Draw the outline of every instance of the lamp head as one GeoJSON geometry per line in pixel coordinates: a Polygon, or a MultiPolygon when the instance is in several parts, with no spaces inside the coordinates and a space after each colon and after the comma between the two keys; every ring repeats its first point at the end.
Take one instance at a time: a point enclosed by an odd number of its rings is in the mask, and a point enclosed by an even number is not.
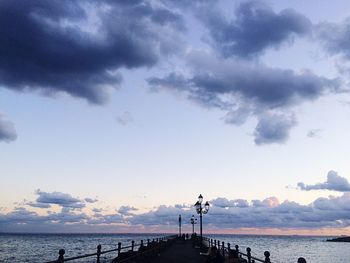
{"type": "Polygon", "coordinates": [[[198,202],[201,204],[203,201],[203,196],[200,194],[198,198],[198,202]]]}

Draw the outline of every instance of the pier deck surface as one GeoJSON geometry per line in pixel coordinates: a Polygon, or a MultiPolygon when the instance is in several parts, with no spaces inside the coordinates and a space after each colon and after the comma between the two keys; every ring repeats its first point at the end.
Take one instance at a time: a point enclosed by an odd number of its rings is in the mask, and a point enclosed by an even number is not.
{"type": "Polygon", "coordinates": [[[193,248],[192,245],[192,241],[188,240],[186,241],[178,240],[173,244],[168,248],[168,249],[161,253],[161,254],[158,258],[151,262],[160,263],[200,263],[205,262],[205,256],[201,256],[200,253],[200,249],[198,248],[193,248]]]}

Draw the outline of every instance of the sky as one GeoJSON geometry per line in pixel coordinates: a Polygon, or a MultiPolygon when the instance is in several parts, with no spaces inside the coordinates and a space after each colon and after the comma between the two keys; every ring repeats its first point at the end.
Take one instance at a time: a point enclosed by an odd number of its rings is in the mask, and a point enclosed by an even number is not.
{"type": "Polygon", "coordinates": [[[350,61],[350,5],[348,1],[293,0],[289,1],[215,0],[123,0],[34,1],[0,1],[0,196],[0,232],[177,232],[178,214],[182,214],[184,231],[191,231],[190,218],[195,212],[193,205],[201,193],[210,204],[209,213],[203,217],[205,231],[212,233],[350,235],[350,172],[348,160],[350,146],[349,131],[350,96],[349,91],[350,61]]]}

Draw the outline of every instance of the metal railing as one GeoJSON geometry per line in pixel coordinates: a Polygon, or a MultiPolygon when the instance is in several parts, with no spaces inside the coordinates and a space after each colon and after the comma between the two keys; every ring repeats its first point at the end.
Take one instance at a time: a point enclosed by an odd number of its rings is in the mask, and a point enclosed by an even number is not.
{"type": "Polygon", "coordinates": [[[246,259],[248,263],[262,262],[263,263],[271,263],[270,258],[270,252],[265,250],[264,255],[264,259],[262,259],[255,257],[251,255],[251,248],[247,247],[246,249],[246,253],[239,250],[239,246],[237,245],[234,246],[234,249],[231,248],[231,244],[229,243],[225,244],[225,242],[214,239],[206,238],[208,237],[202,237],[202,242],[205,246],[210,247],[216,246],[220,252],[223,257],[235,257],[242,258],[246,259]]]}
{"type": "Polygon", "coordinates": [[[146,245],[142,239],[138,244],[133,239],[130,245],[124,246],[119,242],[117,248],[108,250],[102,251],[102,247],[99,243],[96,253],[92,253],[76,256],[65,258],[65,250],[60,248],[59,252],[59,256],[57,260],[48,261],[44,263],[61,263],[85,258],[89,258],[96,257],[96,263],[101,263],[101,255],[113,252],[117,252],[116,256],[112,262],[114,263],[119,262],[117,263],[127,262],[131,260],[136,258],[143,257],[152,256],[161,250],[167,247],[172,241],[176,239],[177,235],[172,235],[159,238],[154,238],[153,240],[147,239],[146,245]]]}

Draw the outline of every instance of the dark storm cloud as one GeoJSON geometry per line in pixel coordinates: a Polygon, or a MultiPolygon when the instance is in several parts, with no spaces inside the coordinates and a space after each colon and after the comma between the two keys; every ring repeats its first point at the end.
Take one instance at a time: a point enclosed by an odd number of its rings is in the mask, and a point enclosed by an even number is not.
{"type": "Polygon", "coordinates": [[[0,1],[0,85],[10,89],[23,91],[36,90],[46,93],[64,92],[73,96],[85,98],[92,103],[103,103],[108,97],[108,91],[117,87],[121,80],[121,75],[115,71],[121,68],[127,68],[150,67],[158,61],[161,53],[168,54],[173,52],[175,48],[170,33],[184,28],[181,16],[161,6],[152,6],[149,1],[96,1],[92,0],[80,1],[37,1],[33,2],[14,0],[14,1],[0,1]]]}
{"type": "Polygon", "coordinates": [[[98,202],[98,198],[92,198],[86,197],[88,198],[81,199],[73,197],[69,194],[55,191],[56,192],[46,192],[39,190],[38,190],[34,193],[38,196],[35,202],[25,200],[23,204],[26,205],[33,207],[40,208],[46,208],[46,209],[51,207],[51,205],[57,205],[61,207],[63,212],[70,212],[71,210],[84,208],[86,205],[86,203],[90,203],[90,204],[98,202]]]}
{"type": "Polygon", "coordinates": [[[57,205],[61,206],[64,211],[70,211],[70,210],[78,208],[78,209],[83,208],[86,206],[84,202],[90,203],[94,203],[98,201],[97,199],[90,198],[88,197],[83,200],[73,197],[69,194],[58,192],[53,192],[49,193],[38,190],[34,193],[38,195],[38,196],[35,202],[25,202],[25,205],[28,205],[32,207],[45,208],[50,208],[52,204],[53,205],[57,205]]]}
{"type": "MultiPolygon", "coordinates": [[[[350,74],[349,61],[350,63],[350,20],[348,17],[346,20],[340,23],[334,23],[324,22],[319,24],[315,26],[315,30],[316,40],[321,43],[325,50],[329,55],[335,56],[336,59],[335,66],[338,71],[348,82],[350,74]]],[[[345,101],[339,101],[344,105],[349,104],[345,101]]]]}
{"type": "Polygon", "coordinates": [[[213,57],[203,52],[192,52],[188,58],[193,73],[189,76],[185,76],[180,73],[171,73],[163,78],[152,77],[148,80],[149,84],[157,89],[166,88],[188,93],[190,98],[202,103],[207,106],[212,106],[227,109],[236,104],[239,100],[269,109],[282,108],[302,103],[303,101],[316,99],[326,92],[337,92],[339,84],[338,80],[332,80],[318,76],[309,71],[304,71],[298,73],[294,71],[268,67],[262,64],[251,64],[240,61],[227,60],[223,61],[213,57]]]}
{"type": "Polygon", "coordinates": [[[14,124],[10,121],[6,120],[4,116],[0,113],[0,142],[11,142],[17,139],[17,135],[16,130],[14,124]]]}
{"type": "Polygon", "coordinates": [[[37,200],[36,198],[36,203],[39,204],[54,204],[62,206],[60,207],[75,208],[81,208],[85,207],[85,205],[82,200],[73,197],[69,194],[58,192],[51,192],[51,193],[38,190],[37,189],[36,193],[38,196],[37,200]]]}
{"type": "Polygon", "coordinates": [[[296,72],[292,70],[286,70],[278,68],[271,68],[261,64],[253,64],[242,61],[221,60],[202,52],[192,52],[188,57],[191,74],[186,74],[173,72],[162,78],[156,77],[148,79],[148,83],[155,90],[173,90],[185,95],[189,99],[207,108],[218,108],[226,113],[226,123],[241,124],[250,116],[255,116],[258,120],[258,124],[254,133],[256,144],[275,143],[284,143],[288,137],[288,132],[296,123],[295,118],[291,117],[290,109],[305,102],[314,100],[327,93],[339,93],[339,79],[329,79],[316,75],[309,71],[296,72]]]}
{"type": "Polygon", "coordinates": [[[230,20],[219,10],[214,8],[214,11],[212,5],[208,5],[207,8],[202,8],[200,12],[200,18],[204,23],[208,29],[214,45],[224,56],[234,56],[246,58],[250,58],[262,54],[267,48],[276,48],[280,46],[284,43],[291,40],[295,36],[303,36],[310,33],[312,24],[309,19],[293,10],[294,9],[285,9],[277,13],[268,5],[261,1],[243,1],[234,12],[235,18],[230,20]]]}
{"type": "Polygon", "coordinates": [[[274,115],[268,114],[259,117],[259,120],[254,132],[255,142],[258,145],[276,143],[284,143],[288,140],[289,136],[289,131],[296,125],[296,121],[294,116],[287,116],[275,114],[274,115]]]}
{"type": "Polygon", "coordinates": [[[313,184],[312,185],[308,185],[302,182],[298,182],[298,189],[308,191],[313,190],[329,190],[343,192],[350,192],[350,184],[346,178],[344,177],[339,176],[337,172],[333,171],[329,171],[327,175],[327,179],[326,182],[313,184]]]}
{"type": "Polygon", "coordinates": [[[337,23],[339,24],[325,22],[319,24],[315,27],[315,31],[317,34],[318,39],[323,45],[330,54],[335,55],[340,55],[346,59],[350,59],[350,47],[349,49],[350,41],[350,20],[348,19],[341,23],[337,23]]]}

